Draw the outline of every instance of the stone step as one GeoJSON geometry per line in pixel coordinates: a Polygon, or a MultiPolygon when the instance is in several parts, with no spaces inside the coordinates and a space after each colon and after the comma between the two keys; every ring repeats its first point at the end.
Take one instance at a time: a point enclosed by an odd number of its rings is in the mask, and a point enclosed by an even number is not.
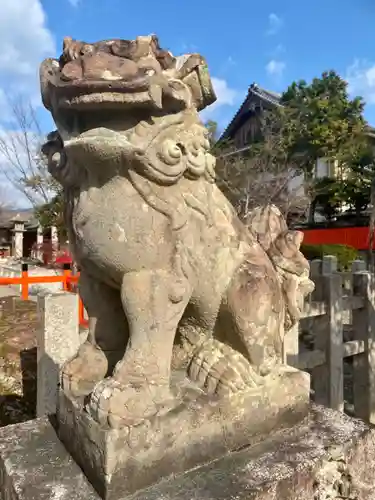
{"type": "MultiPolygon", "coordinates": [[[[375,496],[375,430],[361,421],[329,409],[313,405],[308,417],[294,428],[279,432],[271,433],[268,439],[254,446],[242,448],[220,459],[176,476],[172,476],[121,500],[187,500],[196,499],[219,500],[312,500],[327,498],[357,498],[363,500],[373,500],[375,496]]],[[[71,458],[59,440],[48,418],[40,418],[35,420],[2,428],[0,432],[0,500],[100,500],[80,469],[71,458]]]]}
{"type": "Polygon", "coordinates": [[[99,500],[99,497],[86,479],[81,470],[68,453],[58,438],[48,418],[41,418],[5,427],[0,429],[0,500],[99,500]]]}

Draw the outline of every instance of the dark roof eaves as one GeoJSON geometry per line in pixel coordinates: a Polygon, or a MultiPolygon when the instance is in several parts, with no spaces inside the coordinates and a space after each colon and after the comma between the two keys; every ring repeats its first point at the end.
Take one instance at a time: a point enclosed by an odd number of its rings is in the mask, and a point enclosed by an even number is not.
{"type": "Polygon", "coordinates": [[[218,142],[223,139],[225,139],[227,135],[229,130],[236,120],[241,113],[245,105],[248,101],[249,95],[249,90],[248,93],[245,98],[241,105],[230,122],[229,123],[224,131],[221,135],[218,142]]]}
{"type": "Polygon", "coordinates": [[[260,92],[255,90],[253,90],[253,93],[257,95],[262,99],[267,101],[274,105],[282,107],[282,104],[280,103],[281,95],[278,99],[276,96],[277,95],[273,96],[271,94],[266,91],[265,91],[262,89],[260,89],[260,92]]]}
{"type": "Polygon", "coordinates": [[[248,90],[248,94],[242,103],[240,107],[224,131],[220,137],[218,141],[225,139],[236,120],[243,110],[246,103],[252,95],[256,95],[261,99],[266,101],[273,105],[278,106],[282,106],[280,103],[281,95],[277,98],[278,93],[273,95],[260,87],[251,85],[248,90]]]}

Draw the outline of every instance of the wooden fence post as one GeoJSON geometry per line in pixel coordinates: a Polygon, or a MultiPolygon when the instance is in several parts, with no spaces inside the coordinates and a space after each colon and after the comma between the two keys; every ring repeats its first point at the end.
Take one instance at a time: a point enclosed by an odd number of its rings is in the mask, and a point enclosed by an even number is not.
{"type": "Polygon", "coordinates": [[[364,271],[366,271],[366,263],[362,260],[354,260],[351,265],[351,270],[353,274],[357,272],[364,271]]]}
{"type": "Polygon", "coordinates": [[[322,273],[322,260],[318,259],[315,259],[310,262],[310,275],[313,277],[322,273]]]}
{"type": "Polygon", "coordinates": [[[22,300],[28,300],[29,298],[29,292],[28,273],[28,264],[24,263],[22,263],[22,269],[21,274],[22,278],[21,287],[21,296],[22,300]]]}
{"type": "Polygon", "coordinates": [[[63,274],[64,280],[62,284],[62,287],[64,291],[68,291],[70,290],[70,286],[69,279],[71,275],[71,265],[66,263],[63,266],[63,274]]]}
{"type": "Polygon", "coordinates": [[[311,298],[315,301],[323,301],[322,280],[321,281],[323,262],[319,259],[315,259],[310,262],[310,276],[315,286],[314,290],[312,293],[311,298]]]}
{"type": "Polygon", "coordinates": [[[339,411],[343,411],[344,407],[343,386],[343,341],[342,308],[343,304],[342,297],[342,277],[337,271],[337,259],[332,256],[325,256],[322,263],[321,290],[325,304],[326,310],[326,314],[317,321],[318,328],[314,328],[315,338],[315,348],[324,351],[326,355],[326,364],[316,367],[313,371],[315,398],[316,403],[333,408],[339,411]]]}
{"type": "Polygon", "coordinates": [[[360,341],[363,344],[364,352],[355,356],[353,360],[353,392],[355,416],[375,425],[375,290],[374,288],[375,284],[374,275],[367,271],[357,271],[353,276],[353,294],[363,297],[364,301],[364,306],[360,309],[353,310],[353,330],[354,340],[360,341]]]}
{"type": "Polygon", "coordinates": [[[338,268],[338,262],[336,256],[327,255],[323,257],[322,264],[322,273],[324,276],[328,276],[332,274],[332,273],[336,273],[338,268]]]}

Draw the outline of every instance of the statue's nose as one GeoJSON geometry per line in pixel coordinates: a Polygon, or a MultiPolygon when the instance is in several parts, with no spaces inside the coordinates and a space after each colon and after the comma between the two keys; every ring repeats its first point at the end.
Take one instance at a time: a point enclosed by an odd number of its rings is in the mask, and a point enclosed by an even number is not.
{"type": "Polygon", "coordinates": [[[99,52],[92,55],[90,54],[70,62],[63,67],[61,73],[61,78],[66,81],[71,81],[84,79],[94,81],[109,80],[127,80],[136,76],[139,71],[137,63],[128,59],[122,58],[103,52],[99,52]]]}
{"type": "Polygon", "coordinates": [[[65,81],[72,81],[82,79],[83,74],[81,62],[80,61],[76,59],[76,60],[70,62],[64,65],[63,69],[61,71],[61,79],[65,81]]]}
{"type": "Polygon", "coordinates": [[[83,73],[83,77],[88,80],[127,80],[136,76],[139,71],[137,63],[129,59],[122,58],[102,52],[99,52],[94,55],[82,58],[83,73]]]}

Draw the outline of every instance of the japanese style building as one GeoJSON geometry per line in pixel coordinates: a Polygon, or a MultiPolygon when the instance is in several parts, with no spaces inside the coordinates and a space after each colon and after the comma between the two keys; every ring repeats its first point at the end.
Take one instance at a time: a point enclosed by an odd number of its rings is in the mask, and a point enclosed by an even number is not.
{"type": "MultiPolygon", "coordinates": [[[[259,139],[261,135],[261,126],[262,112],[273,109],[277,106],[283,106],[279,103],[282,95],[262,88],[254,82],[249,88],[248,92],[242,104],[220,137],[219,142],[227,140],[231,142],[231,148],[226,152],[221,155],[223,158],[235,155],[243,155],[250,149],[251,145],[259,139]]],[[[327,158],[319,158],[316,163],[315,170],[315,178],[330,177],[334,177],[338,171],[338,164],[327,158]]],[[[295,192],[301,190],[301,194],[304,195],[304,182],[303,174],[292,178],[290,187],[295,192]]],[[[375,129],[369,126],[367,126],[367,135],[372,139],[375,149],[375,129]]]]}
{"type": "MultiPolygon", "coordinates": [[[[235,147],[234,150],[230,151],[227,155],[234,155],[244,153],[249,149],[251,144],[259,138],[260,134],[261,118],[264,111],[271,110],[276,106],[281,106],[280,102],[281,94],[276,93],[262,88],[255,83],[249,87],[247,96],[223,133],[219,140],[231,140],[235,147]]],[[[336,168],[333,162],[326,158],[319,158],[317,161],[315,175],[319,177],[334,176],[336,168]]],[[[375,138],[375,130],[369,127],[368,130],[369,135],[375,138]]]]}
{"type": "Polygon", "coordinates": [[[32,256],[33,251],[38,245],[42,245],[45,241],[58,242],[56,228],[49,228],[43,229],[34,216],[33,209],[27,210],[2,210],[0,213],[0,257],[5,257],[28,258],[32,256]]]}
{"type": "Polygon", "coordinates": [[[236,149],[228,154],[237,154],[245,151],[249,149],[249,145],[255,141],[259,137],[260,131],[260,122],[263,111],[272,109],[276,106],[280,106],[280,99],[281,95],[261,88],[257,84],[253,83],[248,90],[248,94],[237,112],[223,133],[219,140],[232,140],[236,149]]]}

